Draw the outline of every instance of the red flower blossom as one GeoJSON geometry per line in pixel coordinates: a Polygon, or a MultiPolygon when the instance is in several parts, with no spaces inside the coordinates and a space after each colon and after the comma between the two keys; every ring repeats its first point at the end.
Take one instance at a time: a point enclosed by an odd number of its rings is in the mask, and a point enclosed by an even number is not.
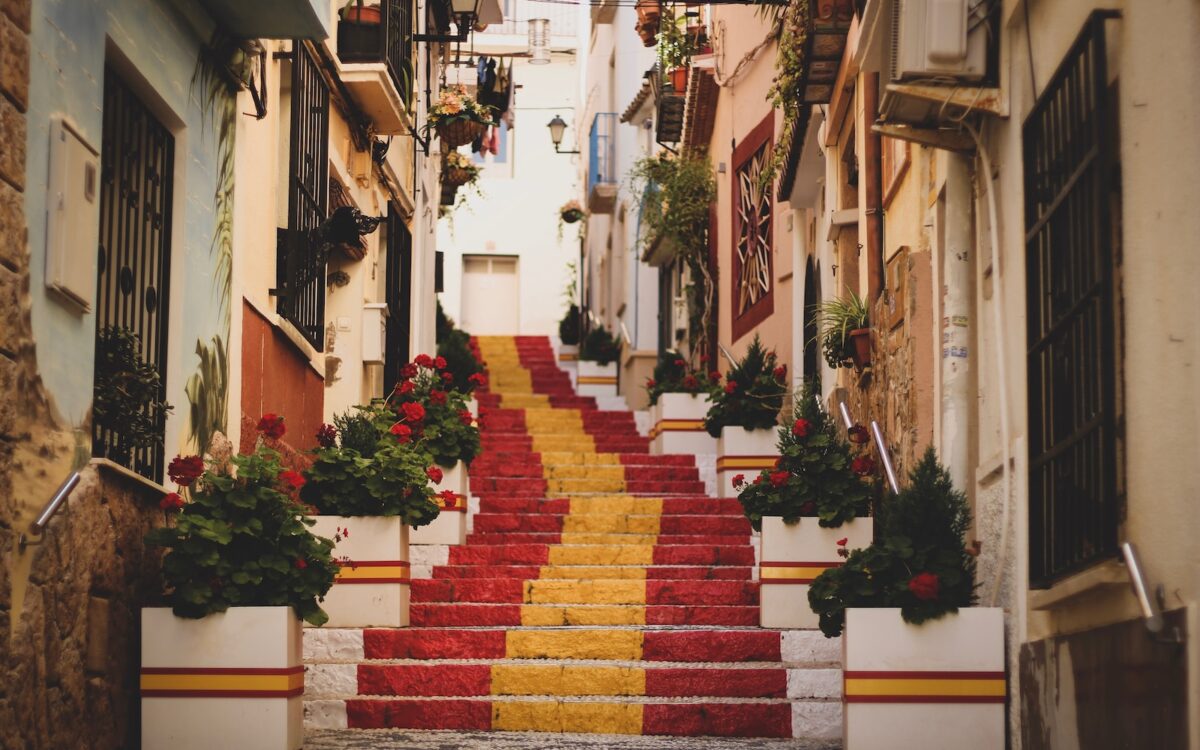
{"type": "Polygon", "coordinates": [[[481,373],[476,373],[471,375],[468,379],[469,382],[477,386],[481,387],[485,385],[487,381],[486,377],[481,373]]]}
{"type": "Polygon", "coordinates": [[[448,383],[452,383],[454,379],[454,375],[448,371],[442,373],[441,378],[443,382],[448,383]]]}
{"type": "Polygon", "coordinates": [[[458,415],[460,422],[464,425],[469,426],[474,423],[474,416],[469,410],[459,410],[458,415]]]}
{"type": "Polygon", "coordinates": [[[745,474],[738,474],[732,477],[732,487],[738,488],[745,484],[745,474]]]}
{"type": "Polygon", "coordinates": [[[437,356],[434,360],[434,366],[439,370],[447,368],[447,362],[445,358],[441,356],[437,356]]]}
{"type": "Polygon", "coordinates": [[[445,405],[447,402],[447,395],[444,391],[434,390],[430,392],[429,396],[431,404],[440,405],[445,405]]]}
{"type": "Polygon", "coordinates": [[[335,447],[337,435],[337,430],[333,425],[327,424],[322,424],[318,429],[316,433],[316,438],[319,445],[324,448],[330,448],[335,447]]]}
{"type": "Polygon", "coordinates": [[[688,375],[683,378],[682,383],[683,388],[690,390],[697,390],[699,387],[699,383],[696,377],[692,375],[688,375]]]}
{"type": "Polygon", "coordinates": [[[917,598],[923,601],[931,601],[937,599],[939,592],[940,581],[937,575],[929,572],[922,572],[913,577],[908,583],[908,588],[913,594],[917,598]]]}
{"type": "Polygon", "coordinates": [[[180,510],[184,506],[184,502],[181,496],[177,493],[172,492],[164,495],[160,501],[159,506],[164,511],[180,510]]]}
{"type": "Polygon", "coordinates": [[[786,483],[790,476],[790,472],[786,471],[777,471],[770,474],[770,478],[771,484],[775,487],[781,487],[786,483]]]}
{"type": "Polygon", "coordinates": [[[297,558],[294,562],[295,568],[302,570],[308,567],[307,561],[302,558],[297,558]]]}
{"type": "Polygon", "coordinates": [[[452,490],[447,489],[437,494],[443,501],[444,505],[447,507],[453,507],[457,504],[458,498],[457,494],[452,490]]]}
{"type": "Polygon", "coordinates": [[[289,469],[283,471],[279,474],[279,478],[282,482],[293,490],[299,490],[306,482],[305,478],[297,471],[289,469]]]}
{"type": "Polygon", "coordinates": [[[648,378],[646,382],[646,388],[653,388],[657,386],[656,380],[652,378],[648,378]]]}
{"type": "Polygon", "coordinates": [[[848,543],[848,537],[844,537],[836,541],[836,545],[845,547],[848,543]]]}
{"type": "Polygon", "coordinates": [[[765,473],[759,473],[755,478],[752,483],[756,485],[760,484],[764,481],[765,477],[765,473]]]}
{"type": "Polygon", "coordinates": [[[803,418],[798,418],[793,425],[792,434],[798,438],[804,438],[808,436],[812,425],[810,421],[803,418]]]}
{"type": "Polygon", "coordinates": [[[411,428],[403,423],[397,422],[390,429],[390,433],[398,438],[399,443],[406,443],[411,440],[412,432],[411,428]]]}
{"type": "Polygon", "coordinates": [[[414,392],[415,388],[414,382],[410,380],[406,380],[399,384],[397,391],[401,394],[409,394],[414,392]]]}
{"type": "Polygon", "coordinates": [[[730,380],[725,383],[724,390],[726,394],[732,394],[737,390],[737,385],[735,381],[730,380]]]}
{"type": "Polygon", "coordinates": [[[773,374],[774,378],[778,381],[783,383],[786,379],[787,371],[786,365],[780,365],[774,369],[773,374]]]}
{"type": "Polygon", "coordinates": [[[715,382],[719,382],[721,378],[721,373],[715,370],[709,373],[709,378],[715,382]]]}
{"type": "Polygon", "coordinates": [[[686,367],[686,362],[682,359],[677,359],[673,362],[675,366],[681,368],[686,367]]]}
{"type": "Polygon", "coordinates": [[[867,429],[862,424],[856,424],[848,429],[848,438],[851,443],[860,444],[864,444],[868,442],[869,436],[867,429]]]}
{"type": "Polygon", "coordinates": [[[172,459],[168,467],[168,475],[173,482],[180,486],[185,487],[189,486],[204,473],[205,468],[203,459],[198,454],[186,457],[178,456],[172,459]]]}
{"type": "Polygon", "coordinates": [[[415,377],[418,373],[417,365],[410,363],[403,366],[400,371],[400,377],[406,379],[415,377]]]}
{"type": "Polygon", "coordinates": [[[405,419],[412,422],[419,422],[425,418],[426,414],[425,408],[420,403],[406,403],[400,406],[405,419]]]}
{"type": "Polygon", "coordinates": [[[440,484],[444,476],[443,472],[438,466],[431,466],[426,469],[426,473],[429,479],[436,484],[440,484]]]}
{"type": "Polygon", "coordinates": [[[413,361],[417,366],[425,368],[433,368],[433,359],[426,354],[419,354],[413,361]]]}
{"type": "Polygon", "coordinates": [[[284,424],[284,418],[273,413],[267,413],[262,416],[257,425],[257,430],[265,436],[272,439],[280,439],[286,432],[286,428],[284,424]]]}
{"type": "Polygon", "coordinates": [[[869,456],[857,456],[851,463],[851,469],[860,476],[865,476],[872,473],[875,469],[875,462],[873,458],[869,456]]]}

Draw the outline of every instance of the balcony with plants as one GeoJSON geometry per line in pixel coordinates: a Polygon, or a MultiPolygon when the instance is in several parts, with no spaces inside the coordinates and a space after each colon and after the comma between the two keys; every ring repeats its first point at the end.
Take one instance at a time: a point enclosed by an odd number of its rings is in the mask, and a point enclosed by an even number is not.
{"type": "Polygon", "coordinates": [[[373,123],[375,131],[382,135],[393,135],[407,132],[411,119],[415,73],[413,33],[414,27],[412,0],[348,0],[338,13],[336,48],[340,77],[356,102],[373,123]]]}
{"type": "Polygon", "coordinates": [[[609,214],[613,212],[618,187],[615,171],[615,137],[617,121],[617,113],[596,113],[590,129],[588,159],[588,211],[600,214],[609,214]]]}

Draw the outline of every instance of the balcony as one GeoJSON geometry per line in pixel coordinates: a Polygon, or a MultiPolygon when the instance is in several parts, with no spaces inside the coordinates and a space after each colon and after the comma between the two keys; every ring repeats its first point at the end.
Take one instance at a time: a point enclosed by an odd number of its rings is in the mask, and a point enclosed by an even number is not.
{"type": "Polygon", "coordinates": [[[617,182],[615,172],[615,131],[617,120],[617,113],[597,113],[593,120],[589,140],[588,206],[590,213],[609,214],[614,210],[617,189],[617,182]]]}
{"type": "Polygon", "coordinates": [[[363,3],[362,9],[352,4],[337,25],[337,53],[340,77],[361,109],[371,120],[380,135],[396,135],[408,132],[415,68],[413,61],[413,18],[411,0],[383,0],[380,4],[363,3]]]}
{"type": "Polygon", "coordinates": [[[236,37],[251,39],[307,39],[322,40],[331,36],[328,22],[331,17],[331,0],[204,0],[203,4],[216,21],[236,37]]]}

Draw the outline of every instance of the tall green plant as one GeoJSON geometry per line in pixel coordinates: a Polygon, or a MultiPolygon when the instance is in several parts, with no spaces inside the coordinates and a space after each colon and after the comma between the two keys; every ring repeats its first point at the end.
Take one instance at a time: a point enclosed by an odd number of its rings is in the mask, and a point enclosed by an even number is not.
{"type": "Polygon", "coordinates": [[[786,393],[786,368],[778,364],[775,352],[766,350],[756,334],[743,358],[727,373],[724,387],[715,390],[710,398],[713,404],[705,417],[705,429],[714,437],[719,437],[722,427],[735,426],[751,430],[775,428],[786,393]]]}

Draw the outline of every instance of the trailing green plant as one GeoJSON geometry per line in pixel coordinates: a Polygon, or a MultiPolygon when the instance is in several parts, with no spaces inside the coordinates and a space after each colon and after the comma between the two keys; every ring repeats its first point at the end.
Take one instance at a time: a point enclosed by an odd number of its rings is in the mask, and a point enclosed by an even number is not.
{"type": "Polygon", "coordinates": [[[823,355],[830,367],[835,368],[852,366],[850,361],[853,349],[853,343],[850,336],[850,331],[869,327],[869,308],[865,301],[852,290],[847,290],[849,298],[834,298],[823,301],[816,306],[819,329],[818,334],[823,355]]]}
{"type": "Polygon", "coordinates": [[[740,474],[733,477],[734,488],[741,490],[738,497],[753,528],[761,530],[762,518],[767,516],[780,517],[788,524],[805,517],[816,517],[821,527],[835,528],[857,517],[869,515],[872,500],[876,492],[872,462],[860,460],[862,453],[840,436],[833,421],[821,405],[810,384],[806,384],[797,400],[792,424],[783,426],[778,430],[780,459],[774,469],[761,471],[750,483],[740,474]]]}
{"type": "Polygon", "coordinates": [[[766,166],[759,175],[763,187],[769,187],[788,156],[787,144],[791,143],[800,118],[803,98],[802,86],[805,80],[808,62],[806,56],[810,16],[809,11],[810,0],[789,0],[780,13],[771,12],[776,18],[778,41],[775,63],[776,71],[768,96],[773,106],[783,111],[783,119],[777,143],[766,166]]]}
{"type": "Polygon", "coordinates": [[[715,305],[716,279],[709,263],[709,226],[711,206],[716,199],[716,180],[707,156],[662,154],[637,160],[629,175],[635,191],[642,195],[639,221],[638,248],[642,255],[658,243],[667,243],[672,250],[674,258],[683,262],[689,271],[690,281],[685,290],[688,302],[690,351],[695,352],[707,351],[713,331],[712,315],[715,305]]]}
{"type": "Polygon", "coordinates": [[[621,350],[620,341],[603,326],[594,326],[585,336],[580,346],[579,359],[583,361],[591,361],[603,366],[615,361],[619,358],[621,350]]]}
{"type": "Polygon", "coordinates": [[[98,454],[122,464],[128,464],[135,451],[162,444],[164,420],[173,407],[162,398],[162,385],[159,373],[154,366],[142,359],[140,337],[129,329],[109,326],[102,329],[97,337],[94,381],[93,420],[101,430],[96,431],[98,454]]]}
{"type": "Polygon", "coordinates": [[[332,585],[338,568],[331,555],[334,541],[313,535],[309,528],[314,523],[296,495],[306,482],[301,474],[281,467],[281,457],[265,432],[252,453],[206,463],[199,456],[175,457],[168,471],[179,490],[163,496],[159,506],[168,512],[179,511],[173,524],[148,532],[146,543],[169,549],[162,562],[167,598],[176,616],[198,619],[234,606],[291,606],[299,618],[318,626],[329,619],[318,603],[332,585]]]}
{"type": "Polygon", "coordinates": [[[705,418],[705,429],[714,437],[719,437],[722,428],[726,426],[742,427],[748,430],[771,429],[776,427],[784,397],[788,392],[786,388],[786,367],[778,364],[775,352],[766,350],[756,334],[743,358],[734,365],[726,375],[725,384],[710,397],[712,404],[705,418]]]}
{"type": "Polygon", "coordinates": [[[560,339],[563,345],[570,346],[575,346],[579,344],[579,332],[581,320],[581,313],[579,307],[575,304],[571,304],[568,308],[558,327],[560,339]]]}
{"type": "Polygon", "coordinates": [[[688,35],[686,29],[687,17],[682,15],[677,18],[669,9],[665,9],[660,18],[660,26],[657,41],[657,51],[661,70],[665,72],[677,68],[689,66],[692,59],[700,50],[697,40],[688,35]]]}
{"type": "MultiPolygon", "coordinates": [[[[442,355],[434,358],[421,354],[401,370],[401,379],[384,403],[384,414],[395,414],[409,419],[413,439],[420,441],[422,447],[430,453],[436,463],[451,468],[460,460],[469,465],[479,453],[481,448],[479,433],[462,393],[452,389],[454,374],[448,370],[448,363],[442,355]]],[[[482,374],[471,375],[479,385],[483,382],[482,374]]]]}
{"type": "Polygon", "coordinates": [[[812,610],[819,615],[820,628],[827,637],[836,637],[843,632],[846,608],[898,607],[905,622],[919,624],[975,604],[975,556],[965,545],[965,537],[972,520],[966,496],[954,488],[947,472],[939,463],[931,447],[910,474],[908,485],[899,495],[882,504],[876,520],[876,540],[870,547],[850,552],[843,566],[828,569],[814,580],[808,593],[812,610]]]}
{"type": "MultiPolygon", "coordinates": [[[[649,397],[649,402],[652,406],[657,403],[660,396],[665,393],[710,394],[720,387],[720,371],[709,371],[690,367],[686,360],[676,353],[668,351],[660,355],[651,378],[647,379],[645,386],[649,397]]],[[[701,365],[707,364],[707,357],[701,355],[701,365]]]]}

